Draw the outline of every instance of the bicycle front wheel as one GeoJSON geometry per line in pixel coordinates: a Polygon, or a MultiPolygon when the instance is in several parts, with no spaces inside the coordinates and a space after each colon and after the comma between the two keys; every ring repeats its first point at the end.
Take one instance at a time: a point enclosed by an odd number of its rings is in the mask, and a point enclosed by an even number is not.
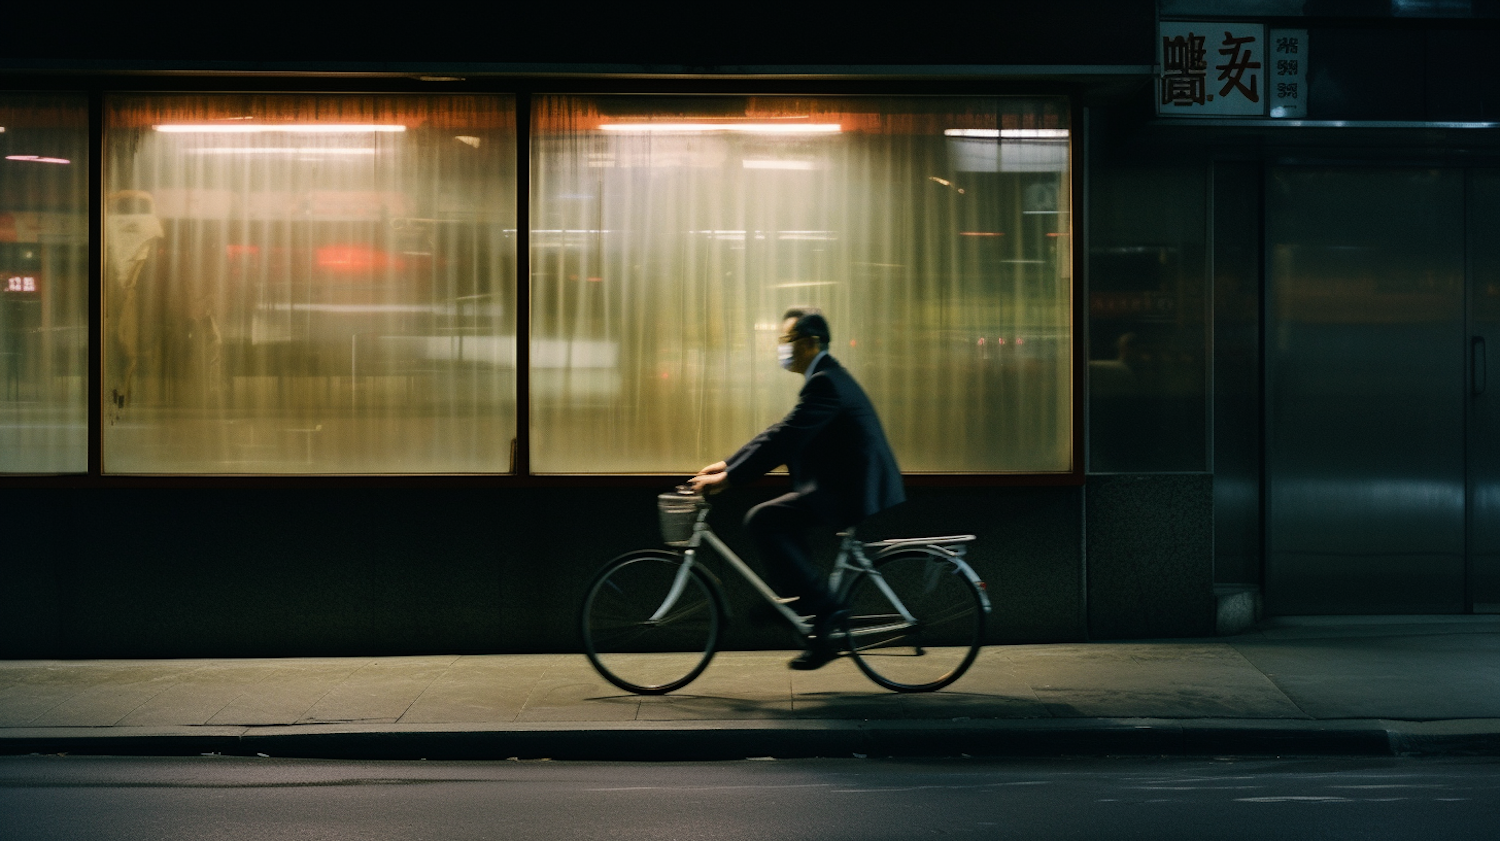
{"type": "Polygon", "coordinates": [[[984,612],[978,588],[950,558],[938,551],[917,549],[874,560],[874,569],[861,574],[851,586],[849,595],[848,646],[858,667],[875,683],[898,692],[934,691],[958,679],[973,662],[983,641],[984,612]]]}
{"type": "Polygon", "coordinates": [[[714,654],[723,611],[718,589],[698,566],[688,566],[683,554],[656,550],[634,553],[615,559],[598,574],[588,589],[581,616],[581,627],[587,658],[603,677],[621,689],[638,694],[661,694],[682,688],[703,672],[714,654]]]}

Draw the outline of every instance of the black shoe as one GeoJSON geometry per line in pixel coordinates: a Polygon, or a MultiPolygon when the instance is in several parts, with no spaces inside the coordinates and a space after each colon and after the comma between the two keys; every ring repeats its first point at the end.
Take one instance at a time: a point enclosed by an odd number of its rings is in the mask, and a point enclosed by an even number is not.
{"type": "Polygon", "coordinates": [[[814,670],[820,668],[838,657],[840,653],[831,640],[833,631],[842,625],[847,615],[847,610],[835,610],[816,616],[808,642],[808,648],[788,664],[793,670],[814,670]]]}

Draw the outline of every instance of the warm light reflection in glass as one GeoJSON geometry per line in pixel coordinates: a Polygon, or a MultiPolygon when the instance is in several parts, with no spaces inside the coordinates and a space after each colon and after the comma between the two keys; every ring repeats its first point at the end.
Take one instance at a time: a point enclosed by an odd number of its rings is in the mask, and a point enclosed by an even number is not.
{"type": "Polygon", "coordinates": [[[406,125],[380,124],[339,124],[309,123],[285,124],[228,123],[211,123],[207,124],[169,124],[153,125],[154,130],[166,133],[210,133],[233,134],[275,133],[399,133],[407,130],[406,125]]]}
{"type": "Polygon", "coordinates": [[[102,470],[114,474],[341,474],[502,473],[510,471],[516,429],[514,100],[501,96],[202,95],[117,95],[106,100],[102,404],[102,470]]]}
{"type": "Polygon", "coordinates": [[[183,150],[186,154],[197,155],[286,155],[290,154],[345,155],[358,156],[376,154],[376,149],[368,147],[332,147],[306,146],[304,147],[213,147],[183,150]]]}
{"type": "MultiPolygon", "coordinates": [[[[88,468],[88,385],[91,353],[98,349],[90,340],[89,110],[86,96],[0,92],[0,132],[6,147],[0,166],[0,474],[84,474],[88,468]]],[[[0,557],[8,559],[18,553],[0,548],[0,557]]]]}
{"type": "Polygon", "coordinates": [[[810,171],[817,167],[814,161],[806,160],[747,159],[742,160],[742,167],[746,169],[769,170],[810,171]]]}
{"type": "Polygon", "coordinates": [[[973,138],[997,138],[1012,139],[1051,140],[1066,139],[1071,135],[1068,129],[946,129],[943,134],[950,137],[973,138]]]}
{"type": "Polygon", "coordinates": [[[687,473],[726,456],[790,408],[802,383],[778,368],[774,349],[781,313],[793,305],[820,306],[829,316],[837,356],[870,394],[906,472],[1056,472],[1072,468],[1071,265],[1068,240],[1051,236],[1070,225],[1068,143],[1061,100],[1009,98],[744,98],[745,118],[730,98],[681,98],[653,112],[627,97],[546,96],[534,98],[532,193],[531,401],[532,467],[537,473],[687,473]],[[993,126],[989,142],[943,134],[946,126],[993,126]],[[799,123],[769,116],[808,113],[799,123]]]}
{"type": "Polygon", "coordinates": [[[68,164],[72,162],[68,159],[53,157],[33,155],[9,155],[4,159],[15,161],[33,162],[53,164],[68,164]]]}
{"type": "Polygon", "coordinates": [[[709,122],[682,123],[672,122],[638,122],[634,123],[606,123],[599,126],[600,130],[609,131],[639,133],[643,132],[688,133],[719,132],[761,134],[824,134],[841,132],[841,124],[793,123],[755,123],[709,122]]]}

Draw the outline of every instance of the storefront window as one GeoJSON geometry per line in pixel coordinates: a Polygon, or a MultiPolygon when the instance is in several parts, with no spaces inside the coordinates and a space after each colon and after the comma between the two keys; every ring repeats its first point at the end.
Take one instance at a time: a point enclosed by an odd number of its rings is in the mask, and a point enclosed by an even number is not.
{"type": "Polygon", "coordinates": [[[1202,471],[1207,464],[1207,410],[1206,169],[1199,165],[1177,165],[1095,168],[1092,180],[1092,238],[1089,303],[1090,472],[1202,471]]]}
{"type": "Polygon", "coordinates": [[[0,94],[0,473],[83,473],[88,467],[87,401],[88,353],[88,102],[81,96],[0,94]]]}
{"type": "Polygon", "coordinates": [[[775,345],[781,314],[791,306],[820,306],[833,326],[832,353],[854,372],[876,403],[903,469],[909,472],[1065,472],[1072,469],[1069,111],[1065,100],[1038,98],[916,98],[584,97],[549,96],[537,98],[533,120],[531,417],[533,469],[541,473],[688,472],[726,455],[793,405],[800,382],[777,367],[775,345]]]}
{"type": "Polygon", "coordinates": [[[515,430],[515,104],[509,97],[227,96],[123,96],[107,101],[104,234],[103,467],[107,473],[453,473],[510,471],[515,430]]]}

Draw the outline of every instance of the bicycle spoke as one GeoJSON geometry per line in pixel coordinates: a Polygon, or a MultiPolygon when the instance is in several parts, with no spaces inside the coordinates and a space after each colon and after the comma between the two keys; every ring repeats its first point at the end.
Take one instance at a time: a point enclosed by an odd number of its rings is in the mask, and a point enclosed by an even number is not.
{"type": "Polygon", "coordinates": [[[618,559],[598,575],[587,596],[581,625],[588,657],[601,675],[616,685],[633,693],[658,694],[682,687],[702,672],[714,653],[721,610],[717,593],[697,569],[684,570],[682,556],[671,553],[640,553],[618,559]]]}

